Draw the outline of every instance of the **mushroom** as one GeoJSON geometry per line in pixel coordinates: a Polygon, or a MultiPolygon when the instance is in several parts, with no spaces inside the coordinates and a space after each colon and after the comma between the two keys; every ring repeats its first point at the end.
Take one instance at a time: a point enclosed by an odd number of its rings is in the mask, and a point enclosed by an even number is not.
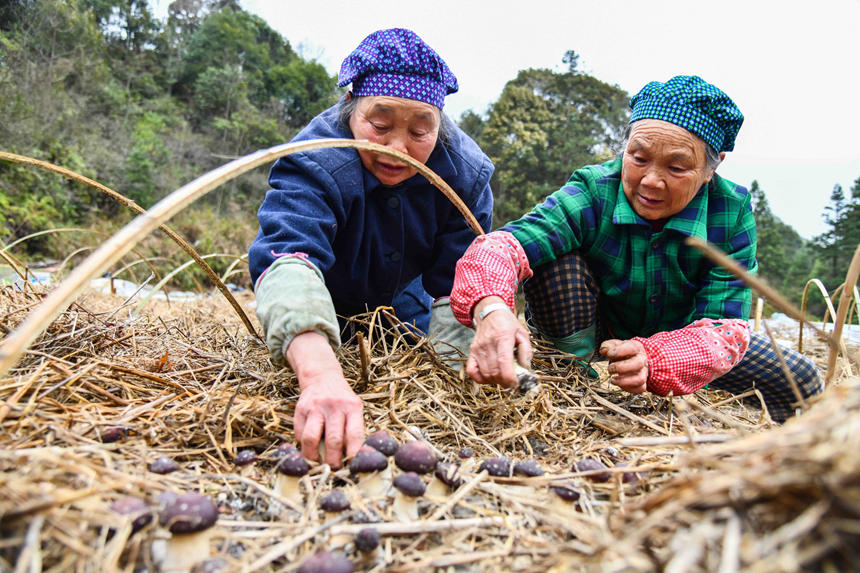
{"type": "Polygon", "coordinates": [[[104,443],[111,443],[119,441],[125,438],[131,433],[128,428],[121,426],[112,426],[99,431],[99,438],[104,443]]]}
{"type": "Polygon", "coordinates": [[[240,475],[246,477],[254,473],[254,464],[258,458],[257,453],[251,449],[244,449],[239,451],[233,459],[233,461],[239,470],[240,475]]]}
{"type": "MultiPolygon", "coordinates": [[[[126,519],[130,520],[131,524],[131,535],[142,529],[152,521],[153,515],[153,511],[147,503],[142,499],[134,497],[124,497],[115,501],[109,506],[110,510],[126,519]]],[[[110,530],[108,534],[112,535],[114,531],[110,530]]]]}
{"type": "Polygon", "coordinates": [[[179,465],[171,458],[165,456],[161,456],[150,463],[148,467],[149,471],[159,474],[166,474],[171,473],[180,469],[179,465]]]}
{"type": "MultiPolygon", "coordinates": [[[[539,477],[544,475],[544,472],[536,460],[528,459],[516,463],[513,468],[513,474],[518,476],[527,477],[539,477]]],[[[535,488],[530,485],[515,485],[509,487],[514,490],[526,494],[532,494],[535,492],[535,488]]]]}
{"type": "Polygon", "coordinates": [[[364,443],[389,457],[395,454],[398,450],[400,446],[396,439],[391,436],[386,430],[379,430],[367,437],[364,443]]]}
{"type": "MultiPolygon", "coordinates": [[[[350,503],[345,492],[341,489],[334,489],[319,499],[319,505],[325,514],[325,520],[327,521],[336,517],[342,512],[350,509],[350,503]]],[[[340,536],[332,536],[329,541],[330,546],[335,547],[339,547],[344,545],[350,541],[350,537],[345,534],[340,536]]]]}
{"type": "Polygon", "coordinates": [[[470,472],[474,468],[475,462],[474,457],[475,453],[473,449],[468,447],[462,447],[458,452],[458,457],[462,460],[461,465],[462,471],[466,472],[470,472]]]}
{"type": "MultiPolygon", "coordinates": [[[[187,572],[196,564],[209,558],[210,547],[211,527],[218,518],[218,509],[211,499],[206,496],[195,493],[185,493],[174,496],[164,506],[159,515],[159,523],[168,530],[171,534],[164,547],[164,553],[161,562],[161,572],[187,572]]],[[[157,562],[159,556],[153,555],[157,562]]]]}
{"type": "Polygon", "coordinates": [[[577,472],[594,472],[584,476],[587,479],[597,482],[607,482],[611,477],[611,472],[597,470],[609,470],[599,459],[589,457],[575,462],[572,469],[577,472]]]}
{"type": "Polygon", "coordinates": [[[363,495],[374,497],[384,495],[391,484],[391,473],[386,456],[381,452],[367,445],[363,445],[349,463],[349,471],[357,476],[359,489],[363,495]]]}
{"type": "Polygon", "coordinates": [[[273,455],[275,458],[279,459],[295,451],[298,451],[298,448],[293,444],[288,442],[284,442],[277,447],[273,455]]]}
{"type": "Polygon", "coordinates": [[[567,503],[572,503],[578,500],[580,497],[579,491],[575,489],[573,485],[568,482],[553,483],[550,486],[551,491],[556,494],[557,497],[567,503]]]}
{"type": "MultiPolygon", "coordinates": [[[[636,472],[622,472],[622,483],[636,484],[640,479],[640,475],[636,472]]],[[[625,468],[629,466],[629,462],[623,461],[625,462],[620,462],[614,465],[617,468],[625,468]]]]}
{"type": "Polygon", "coordinates": [[[418,498],[424,494],[426,489],[426,485],[421,476],[414,472],[409,471],[397,475],[394,479],[393,484],[396,488],[394,501],[392,508],[394,517],[400,521],[413,521],[418,519],[418,498]]]}
{"type": "Polygon", "coordinates": [[[355,536],[353,541],[356,549],[360,552],[363,561],[367,563],[372,563],[378,560],[379,554],[379,548],[381,540],[381,536],[378,530],[372,527],[368,527],[360,530],[355,536]]]}
{"type": "Polygon", "coordinates": [[[489,475],[497,477],[510,477],[511,473],[512,460],[508,457],[502,456],[503,457],[488,458],[483,461],[479,467],[478,471],[487,471],[489,475]]]}
{"type": "Polygon", "coordinates": [[[400,446],[394,457],[396,466],[405,472],[414,472],[418,474],[425,474],[434,470],[437,462],[436,456],[428,443],[421,440],[408,442],[400,446]]]}
{"type": "Polygon", "coordinates": [[[280,460],[276,466],[277,474],[275,486],[276,493],[296,505],[301,507],[303,500],[300,485],[300,478],[307,474],[310,469],[309,464],[297,449],[288,453],[280,460]]]}
{"type": "Polygon", "coordinates": [[[321,550],[305,560],[298,568],[298,573],[353,573],[354,569],[352,562],[340,553],[321,550]]]}
{"type": "Polygon", "coordinates": [[[434,471],[434,475],[427,489],[426,496],[429,498],[439,500],[447,497],[451,489],[455,489],[462,485],[462,480],[459,476],[459,467],[452,462],[438,462],[434,471]]]}

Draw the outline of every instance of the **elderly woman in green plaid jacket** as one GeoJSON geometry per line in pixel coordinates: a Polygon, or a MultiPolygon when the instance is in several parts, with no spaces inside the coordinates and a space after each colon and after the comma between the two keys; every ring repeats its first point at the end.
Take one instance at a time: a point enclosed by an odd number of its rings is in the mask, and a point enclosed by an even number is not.
{"type": "MultiPolygon", "coordinates": [[[[516,290],[523,283],[528,327],[561,350],[590,361],[597,354],[608,360],[612,383],[631,393],[688,394],[708,385],[738,394],[755,387],[775,421],[783,421],[795,412],[797,396],[781,368],[774,350],[765,336],[751,332],[747,321],[751,305],[751,289],[684,243],[687,236],[709,240],[753,273],[756,269],[756,231],[748,191],[714,173],[727,151],[731,151],[744,117],[727,94],[696,76],[677,76],[665,83],[650,82],[631,101],[632,114],[623,154],[613,161],[576,170],[567,184],[523,217],[475,240],[458,263],[450,304],[458,321],[477,329],[467,363],[467,373],[479,383],[515,386],[514,351],[523,366],[531,360],[529,333],[513,313],[516,290]]],[[[807,398],[824,390],[820,374],[811,360],[786,348],[781,349],[800,394],[807,398]]]]}

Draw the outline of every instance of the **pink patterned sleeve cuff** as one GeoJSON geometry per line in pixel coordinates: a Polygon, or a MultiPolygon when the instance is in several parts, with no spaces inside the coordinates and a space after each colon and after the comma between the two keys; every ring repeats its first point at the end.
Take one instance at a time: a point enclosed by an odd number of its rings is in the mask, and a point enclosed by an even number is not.
{"type": "Polygon", "coordinates": [[[750,339],[750,328],[747,321],[740,319],[700,319],[679,330],[658,333],[648,338],[633,338],[644,345],[649,361],[649,377],[647,383],[648,390],[659,395],[681,395],[693,393],[729,371],[742,359],[747,350],[750,339]]]}
{"type": "Polygon", "coordinates": [[[459,322],[467,326],[473,326],[472,309],[477,302],[486,297],[493,295],[501,297],[511,309],[515,311],[515,295],[520,281],[533,276],[524,249],[512,234],[502,231],[496,231],[476,238],[457,263],[454,283],[450,299],[451,307],[455,316],[459,322]]]}

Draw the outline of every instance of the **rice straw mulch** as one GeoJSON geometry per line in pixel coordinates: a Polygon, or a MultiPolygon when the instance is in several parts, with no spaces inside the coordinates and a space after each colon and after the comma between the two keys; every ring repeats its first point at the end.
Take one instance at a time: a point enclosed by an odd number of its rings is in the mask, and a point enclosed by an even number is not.
{"type": "MultiPolygon", "coordinates": [[[[425,438],[444,459],[457,462],[460,448],[473,448],[477,461],[492,456],[537,459],[547,474],[536,478],[497,478],[463,466],[464,485],[443,498],[423,500],[421,520],[402,524],[391,517],[389,499],[361,499],[348,472],[317,464],[306,479],[305,507],[293,507],[272,489],[278,445],[292,441],[292,416],[298,392],[292,372],[272,366],[263,343],[250,336],[222,299],[213,297],[190,303],[151,307],[146,316],[132,317],[132,302],[88,292],[54,321],[0,386],[0,571],[156,571],[150,546],[166,533],[155,523],[132,535],[129,522],[108,509],[111,503],[128,495],[142,498],[155,508],[163,491],[196,491],[211,496],[220,512],[210,553],[231,571],[289,571],[342,534],[354,534],[369,517],[383,537],[382,557],[372,562],[357,555],[351,543],[341,547],[359,570],[401,571],[455,568],[470,571],[536,571],[593,570],[624,571],[847,570],[860,560],[860,379],[843,376],[803,415],[780,427],[770,422],[751,391],[744,402],[719,391],[704,391],[681,399],[628,395],[602,380],[589,379],[563,355],[539,344],[534,363],[542,388],[535,396],[477,386],[441,362],[426,340],[415,343],[398,335],[396,320],[383,310],[355,319],[369,329],[365,344],[347,344],[340,352],[345,374],[364,400],[367,430],[386,429],[400,441],[425,438]],[[330,520],[316,507],[320,496],[337,486],[351,493],[350,516],[330,520]],[[148,471],[148,464],[162,455],[177,461],[181,470],[163,476],[148,471]],[[238,469],[232,459],[241,449],[254,449],[260,458],[249,470],[238,469]],[[561,502],[547,486],[565,483],[580,493],[578,502],[561,502]],[[586,457],[601,460],[608,470],[574,471],[573,465],[586,457]]],[[[11,331],[43,296],[43,290],[0,288],[0,325],[11,331]]]]}

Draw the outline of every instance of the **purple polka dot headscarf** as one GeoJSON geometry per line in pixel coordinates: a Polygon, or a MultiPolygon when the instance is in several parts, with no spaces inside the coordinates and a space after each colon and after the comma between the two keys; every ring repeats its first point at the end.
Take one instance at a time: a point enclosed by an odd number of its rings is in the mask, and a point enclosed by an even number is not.
{"type": "Polygon", "coordinates": [[[457,79],[439,55],[411,30],[399,28],[375,31],[366,37],[356,49],[343,61],[339,75],[338,87],[352,83],[352,93],[356,96],[372,96],[379,95],[405,98],[425,102],[443,109],[445,95],[458,91],[457,79]]]}

